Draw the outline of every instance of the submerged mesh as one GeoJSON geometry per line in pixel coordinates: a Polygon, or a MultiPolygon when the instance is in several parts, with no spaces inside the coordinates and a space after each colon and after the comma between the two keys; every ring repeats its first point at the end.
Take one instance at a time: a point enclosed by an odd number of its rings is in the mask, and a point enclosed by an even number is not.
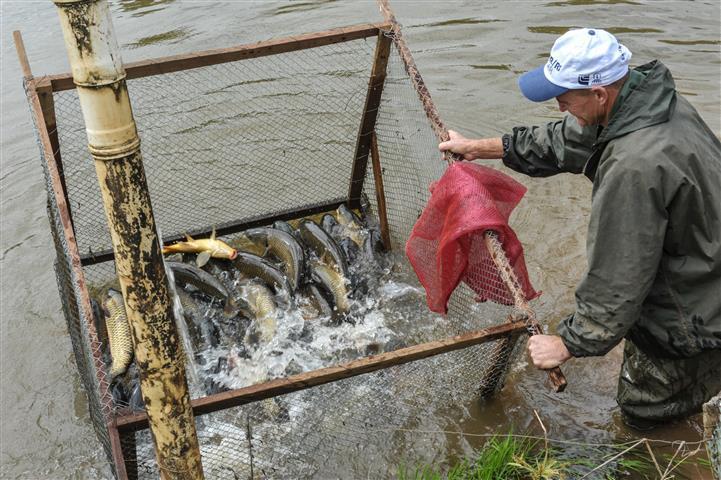
{"type": "Polygon", "coordinates": [[[446,171],[442,178],[430,186],[431,198],[423,213],[415,225],[406,245],[406,252],[414,269],[426,291],[428,306],[433,311],[446,314],[448,298],[462,280],[477,294],[479,301],[491,301],[508,305],[514,304],[514,297],[504,282],[485,244],[485,232],[489,230],[497,234],[517,278],[522,286],[527,300],[537,296],[530,283],[524,262],[522,245],[508,223],[509,216],[526,191],[525,187],[501,172],[484,166],[468,163],[453,163],[446,171]]]}

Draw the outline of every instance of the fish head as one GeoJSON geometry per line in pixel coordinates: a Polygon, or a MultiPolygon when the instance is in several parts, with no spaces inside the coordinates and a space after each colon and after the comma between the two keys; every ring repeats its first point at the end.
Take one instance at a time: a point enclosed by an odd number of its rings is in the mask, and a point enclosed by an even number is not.
{"type": "Polygon", "coordinates": [[[219,258],[232,260],[236,258],[237,254],[237,250],[233,248],[224,242],[219,240],[213,240],[213,249],[211,253],[211,257],[215,258],[219,258]]]}

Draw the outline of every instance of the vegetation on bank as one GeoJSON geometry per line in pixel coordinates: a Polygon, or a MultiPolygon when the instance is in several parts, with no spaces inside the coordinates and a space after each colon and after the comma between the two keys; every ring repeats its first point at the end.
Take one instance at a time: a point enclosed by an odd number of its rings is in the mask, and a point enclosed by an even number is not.
{"type": "Polygon", "coordinates": [[[690,444],[682,442],[668,454],[655,453],[646,438],[624,444],[595,446],[583,445],[587,452],[574,454],[569,451],[563,451],[550,445],[548,438],[533,437],[510,434],[491,437],[481,449],[470,458],[466,458],[451,466],[420,465],[416,466],[400,465],[396,474],[399,480],[526,480],[601,479],[605,480],[620,479],[647,479],[676,480],[696,478],[696,474],[682,473],[693,465],[694,472],[707,471],[711,479],[709,461],[703,457],[703,443],[690,444]]]}

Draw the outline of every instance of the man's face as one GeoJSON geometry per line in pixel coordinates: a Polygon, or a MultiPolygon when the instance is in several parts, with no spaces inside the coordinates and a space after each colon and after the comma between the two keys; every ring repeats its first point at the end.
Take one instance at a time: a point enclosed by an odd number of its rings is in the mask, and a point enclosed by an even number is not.
{"type": "Polygon", "coordinates": [[[556,98],[561,112],[568,112],[576,118],[580,126],[598,125],[603,123],[605,119],[605,95],[599,94],[603,90],[597,86],[592,89],[576,90],[570,90],[561,95],[556,98]]]}

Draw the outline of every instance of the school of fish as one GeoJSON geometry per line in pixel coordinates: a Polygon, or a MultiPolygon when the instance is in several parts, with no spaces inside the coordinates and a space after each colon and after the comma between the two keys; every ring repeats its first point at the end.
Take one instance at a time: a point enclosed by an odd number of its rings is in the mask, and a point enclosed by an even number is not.
{"type": "MultiPolygon", "coordinates": [[[[285,312],[295,311],[308,321],[316,320],[330,326],[355,321],[352,301],[367,294],[366,278],[369,271],[384,269],[384,249],[379,231],[342,204],[335,212],[323,215],[318,222],[311,219],[302,219],[291,222],[277,221],[271,226],[248,229],[233,236],[226,242],[216,238],[215,229],[208,239],[197,239],[187,236],[186,240],[164,247],[166,269],[176,292],[179,316],[198,365],[208,362],[201,352],[227,346],[230,355],[218,357],[211,365],[204,365],[205,370],[216,374],[233,368],[233,359],[249,357],[253,350],[272,341],[285,312]],[[211,310],[222,312],[217,315],[210,314],[211,310]]],[[[136,410],[144,409],[139,387],[138,372],[133,363],[133,345],[121,293],[111,288],[96,312],[105,361],[111,378],[110,387],[116,406],[136,410]]],[[[209,378],[204,378],[205,394],[213,394],[228,388],[209,378]]]]}

